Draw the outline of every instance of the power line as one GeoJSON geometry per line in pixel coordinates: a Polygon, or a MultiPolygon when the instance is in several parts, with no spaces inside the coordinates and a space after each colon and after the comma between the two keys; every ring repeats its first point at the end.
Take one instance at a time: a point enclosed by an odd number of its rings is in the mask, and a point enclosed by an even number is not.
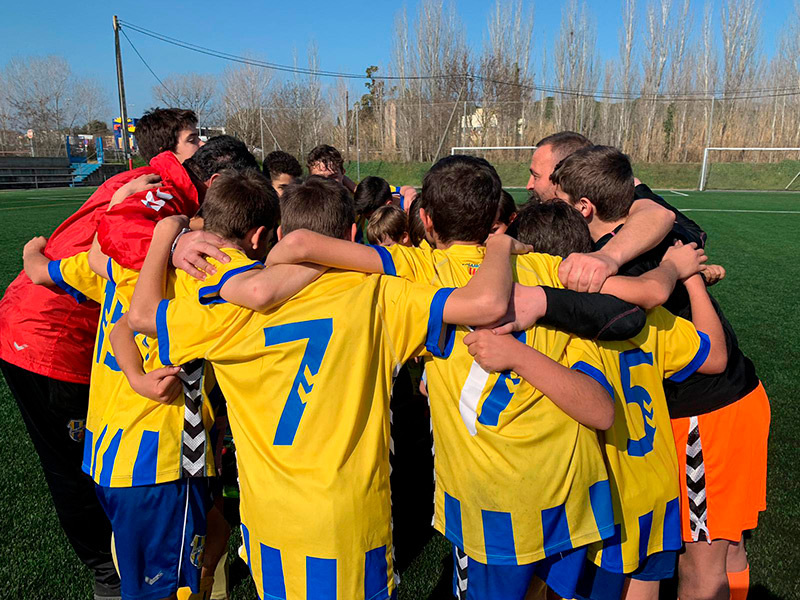
{"type": "Polygon", "coordinates": [[[180,103],[178,98],[173,94],[169,90],[143,57],[136,47],[127,35],[124,29],[120,26],[120,30],[134,51],[145,66],[162,87],[167,94],[176,105],[180,103]]]}
{"type": "MultiPolygon", "coordinates": [[[[682,101],[687,102],[706,102],[717,96],[724,100],[757,99],[800,95],[800,87],[755,88],[740,90],[716,90],[662,94],[655,92],[627,93],[620,92],[566,88],[542,84],[501,81],[481,75],[468,73],[449,73],[405,76],[375,75],[368,77],[364,74],[359,74],[285,65],[232,54],[212,49],[158,33],[121,20],[120,24],[141,34],[175,46],[224,60],[277,71],[321,77],[333,77],[347,79],[371,79],[392,81],[409,80],[440,80],[444,79],[481,81],[497,85],[568,96],[612,100],[646,100],[662,102],[682,101]]],[[[159,79],[146,63],[137,50],[139,56],[153,75],[159,79]]]]}

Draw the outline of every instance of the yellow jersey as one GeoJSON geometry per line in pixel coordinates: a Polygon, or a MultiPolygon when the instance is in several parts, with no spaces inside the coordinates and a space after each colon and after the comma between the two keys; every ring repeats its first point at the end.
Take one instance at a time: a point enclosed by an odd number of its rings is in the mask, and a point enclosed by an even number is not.
{"type": "MultiPolygon", "coordinates": [[[[448,328],[445,354],[428,360],[426,368],[434,435],[436,488],[434,527],[472,558],[487,564],[511,565],[532,563],[566,550],[590,544],[613,534],[613,515],[608,477],[596,432],[569,417],[538,390],[512,372],[487,373],[472,358],[463,342],[467,328],[448,328]]],[[[378,249],[386,273],[439,286],[464,286],[483,262],[485,247],[455,244],[445,250],[398,246],[378,249]]],[[[517,338],[559,363],[580,370],[598,380],[611,393],[602,371],[599,353],[595,345],[552,328],[537,326],[519,334],[517,338]]],[[[511,257],[515,280],[523,284],[563,287],[556,276],[561,258],[539,254],[511,257]]]]}
{"type": "Polygon", "coordinates": [[[247,558],[260,598],[342,598],[372,600],[389,597],[394,589],[389,478],[389,398],[394,368],[439,340],[443,307],[449,291],[391,278],[330,270],[280,307],[261,313],[223,302],[217,293],[244,255],[238,251],[224,250],[234,260],[224,265],[216,263],[217,273],[201,284],[179,272],[178,277],[195,289],[195,297],[162,302],[157,312],[159,349],[163,361],[177,363],[202,357],[212,364],[228,406],[228,417],[236,445],[240,487],[242,534],[247,558]]]}
{"type": "MultiPolygon", "coordinates": [[[[109,336],[115,324],[128,309],[139,272],[122,267],[109,259],[107,266],[107,281],[93,273],[88,265],[87,252],[57,261],[52,261],[49,266],[52,278],[56,270],[63,282],[89,296],[101,285],[103,292],[99,299],[101,310],[93,357],[82,468],[99,485],[109,487],[127,487],[168,482],[187,476],[214,476],[215,468],[211,437],[214,415],[209,398],[215,382],[212,371],[199,362],[182,371],[185,392],[168,406],[140,396],[133,391],[114,357],[109,336]]],[[[143,358],[146,372],[162,366],[156,342],[138,333],[135,339],[143,358]]],[[[167,286],[170,296],[179,296],[187,291],[171,276],[167,286]]]]}
{"type": "Polygon", "coordinates": [[[609,471],[616,523],[614,536],[589,546],[587,558],[606,570],[619,573],[634,572],[647,556],[658,552],[679,550],[682,545],[680,522],[678,467],[672,430],[663,385],[663,379],[680,382],[695,372],[704,363],[710,348],[709,339],[689,322],[660,307],[648,312],[645,326],[640,333],[629,341],[603,342],[599,344],[604,370],[614,390],[615,402],[615,422],[604,434],[604,449],[609,471]]]}
{"type": "Polygon", "coordinates": [[[101,304],[106,281],[92,271],[88,261],[88,250],[65,259],[48,261],[48,274],[57,286],[71,295],[80,303],[89,299],[101,304]]]}

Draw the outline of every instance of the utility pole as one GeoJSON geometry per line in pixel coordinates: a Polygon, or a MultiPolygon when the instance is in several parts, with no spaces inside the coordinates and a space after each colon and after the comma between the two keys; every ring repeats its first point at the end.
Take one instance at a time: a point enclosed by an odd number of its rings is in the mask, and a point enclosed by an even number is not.
{"type": "Polygon", "coordinates": [[[132,159],[130,149],[127,122],[127,114],[123,74],[122,61],[119,34],[119,25],[117,16],[113,15],[113,25],[115,40],[116,66],[117,70],[118,91],[120,108],[121,128],[123,152],[128,164],[130,170],[132,170],[132,159]]]}
{"type": "Polygon", "coordinates": [[[344,137],[345,145],[345,155],[350,162],[349,147],[349,90],[346,90],[345,95],[345,133],[344,137]]]}
{"type": "Polygon", "coordinates": [[[265,156],[264,141],[263,128],[263,124],[262,107],[260,102],[259,105],[259,113],[260,135],[260,142],[261,148],[262,162],[263,164],[265,156]]]}

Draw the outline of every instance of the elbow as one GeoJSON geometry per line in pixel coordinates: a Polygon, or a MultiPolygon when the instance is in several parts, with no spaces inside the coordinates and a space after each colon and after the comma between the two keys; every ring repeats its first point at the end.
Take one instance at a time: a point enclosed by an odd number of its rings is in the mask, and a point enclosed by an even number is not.
{"type": "Polygon", "coordinates": [[[704,374],[713,375],[719,374],[725,371],[728,361],[728,355],[727,350],[723,344],[721,351],[713,347],[702,367],[699,371],[704,374]]]}
{"type": "Polygon", "coordinates": [[[595,429],[599,431],[605,431],[611,428],[615,419],[615,409],[613,399],[609,399],[608,395],[605,393],[604,405],[603,410],[597,415],[597,421],[594,425],[595,429]]]}
{"type": "Polygon", "coordinates": [[[669,298],[672,292],[668,287],[659,283],[655,283],[649,287],[646,294],[638,305],[645,310],[650,310],[664,304],[669,298]]]}
{"type": "Polygon", "coordinates": [[[504,318],[508,311],[509,297],[502,297],[498,294],[493,292],[485,292],[475,301],[476,315],[475,326],[483,326],[495,324],[504,318]]]}
{"type": "Polygon", "coordinates": [[[134,305],[133,304],[127,314],[129,327],[134,331],[147,335],[149,337],[156,337],[156,328],[155,319],[153,314],[146,314],[150,311],[144,311],[134,305]]]}
{"type": "Polygon", "coordinates": [[[670,210],[657,204],[654,210],[655,214],[653,215],[654,219],[654,223],[658,224],[659,228],[663,233],[665,235],[671,230],[675,222],[675,214],[670,210]]]}

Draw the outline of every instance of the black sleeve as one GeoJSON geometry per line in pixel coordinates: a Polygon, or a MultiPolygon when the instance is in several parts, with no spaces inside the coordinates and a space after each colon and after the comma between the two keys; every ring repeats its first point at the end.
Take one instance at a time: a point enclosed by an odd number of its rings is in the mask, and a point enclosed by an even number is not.
{"type": "Polygon", "coordinates": [[[640,184],[635,188],[634,195],[635,199],[649,199],[655,202],[673,212],[676,216],[676,222],[680,229],[688,235],[689,241],[696,241],[701,248],[705,246],[707,235],[700,226],[651,190],[646,184],[640,184]]]}
{"type": "Polygon", "coordinates": [[[540,324],[554,327],[590,339],[605,341],[626,340],[638,334],[645,325],[646,313],[641,308],[610,295],[597,293],[581,293],[570,290],[542,286],[548,302],[545,316],[539,320],[540,324]]]}

